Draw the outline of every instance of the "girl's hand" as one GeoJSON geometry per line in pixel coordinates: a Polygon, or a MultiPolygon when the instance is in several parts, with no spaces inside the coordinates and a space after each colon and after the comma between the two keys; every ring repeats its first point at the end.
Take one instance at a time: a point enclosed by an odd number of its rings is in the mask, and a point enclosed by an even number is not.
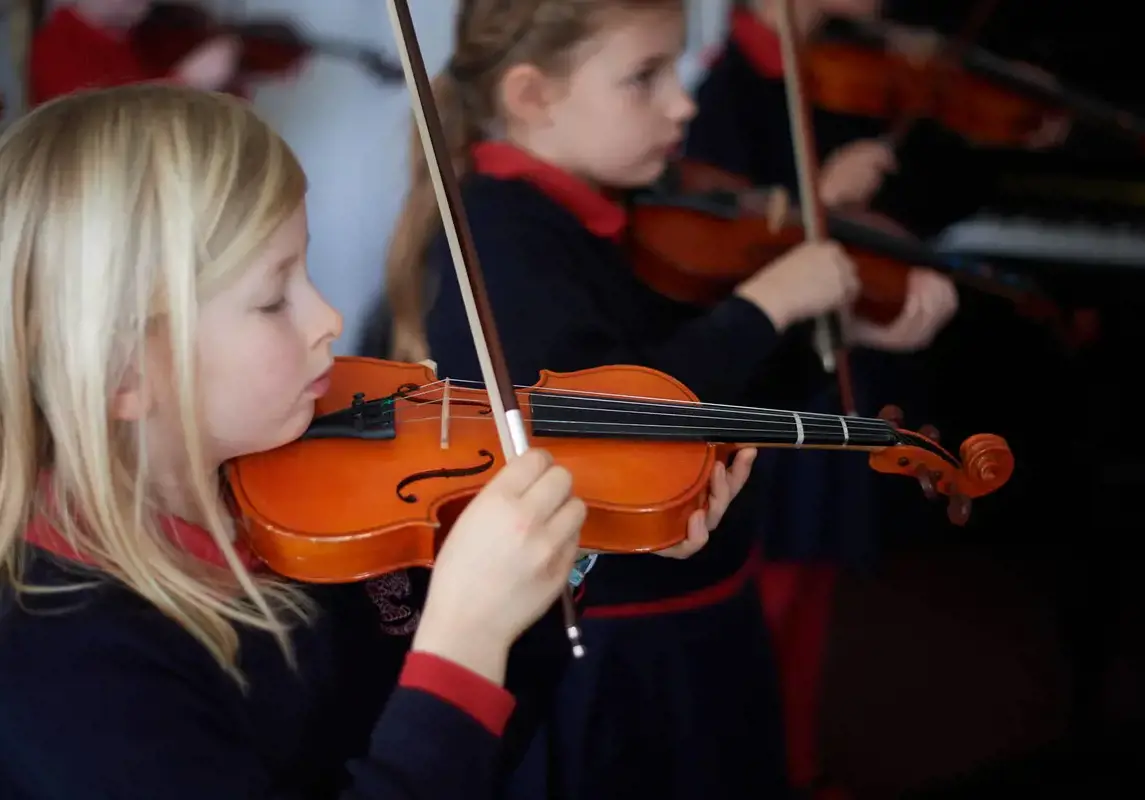
{"type": "Polygon", "coordinates": [[[711,531],[718,526],[731,502],[743,488],[750,474],[757,452],[754,448],[737,452],[729,471],[722,462],[716,464],[711,474],[709,501],[706,509],[699,509],[689,518],[686,539],[675,546],[656,552],[659,556],[677,559],[687,559],[707,545],[711,531]]]}
{"type": "Polygon", "coordinates": [[[853,320],[850,332],[852,340],[857,345],[894,352],[910,352],[920,350],[928,346],[937,334],[952,318],[958,307],[958,295],[953,283],[947,277],[929,269],[914,268],[908,278],[907,295],[903,310],[897,319],[888,325],[881,326],[859,319],[853,320]]]}
{"type": "Polygon", "coordinates": [[[890,25],[886,32],[886,45],[889,50],[904,57],[914,66],[921,67],[926,65],[941,53],[944,42],[944,37],[935,30],[896,25],[890,25]]]}
{"type": "Polygon", "coordinates": [[[466,507],[446,538],[438,556],[413,648],[443,656],[497,683],[502,682],[509,647],[525,629],[546,612],[567,585],[586,511],[584,503],[571,494],[572,478],[568,471],[555,465],[547,452],[534,449],[508,463],[466,507]]]}
{"type": "Polygon", "coordinates": [[[769,317],[778,332],[797,322],[845,306],[857,296],[860,286],[854,262],[836,242],[800,244],[760,270],[737,287],[736,294],[754,304],[769,317]]]}
{"type": "Polygon", "coordinates": [[[893,150],[885,143],[876,139],[866,139],[853,142],[834,151],[825,161],[820,177],[820,197],[825,206],[866,205],[881,186],[886,175],[897,170],[897,161],[893,150]]]}
{"type": "Polygon", "coordinates": [[[207,41],[189,54],[175,67],[174,72],[179,81],[189,86],[203,90],[211,91],[222,90],[234,79],[237,73],[241,54],[241,41],[234,36],[220,35],[207,41]]]}

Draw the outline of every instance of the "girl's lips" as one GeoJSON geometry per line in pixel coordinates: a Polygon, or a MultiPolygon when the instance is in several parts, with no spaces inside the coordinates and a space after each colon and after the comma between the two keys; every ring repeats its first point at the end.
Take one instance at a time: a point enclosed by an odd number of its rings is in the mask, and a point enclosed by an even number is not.
{"type": "Polygon", "coordinates": [[[320,397],[326,394],[329,389],[331,384],[332,368],[329,369],[308,385],[308,392],[320,397]]]}

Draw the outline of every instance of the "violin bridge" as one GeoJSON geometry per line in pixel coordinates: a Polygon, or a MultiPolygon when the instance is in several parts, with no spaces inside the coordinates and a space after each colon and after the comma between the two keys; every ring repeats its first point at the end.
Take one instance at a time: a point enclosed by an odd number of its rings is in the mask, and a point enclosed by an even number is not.
{"type": "Polygon", "coordinates": [[[450,383],[448,377],[443,383],[442,407],[441,416],[441,429],[440,445],[442,450],[449,449],[449,425],[450,403],[450,383]]]}

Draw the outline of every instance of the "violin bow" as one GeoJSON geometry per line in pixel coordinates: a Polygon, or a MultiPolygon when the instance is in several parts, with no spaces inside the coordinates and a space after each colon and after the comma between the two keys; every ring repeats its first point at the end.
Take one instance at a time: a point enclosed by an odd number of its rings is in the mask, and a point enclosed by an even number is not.
{"type": "MultiPolygon", "coordinates": [[[[389,0],[388,6],[414,114],[450,250],[493,415],[506,462],[529,450],[529,440],[497,332],[478,257],[462,201],[458,180],[449,157],[444,132],[414,27],[407,0],[389,0]]],[[[566,585],[561,597],[563,621],[575,658],[583,657],[585,651],[570,588],[566,585]]]]}
{"type": "MultiPolygon", "coordinates": [[[[819,166],[809,105],[805,91],[804,63],[794,24],[793,0],[781,0],[777,22],[781,40],[789,118],[799,184],[800,207],[806,242],[821,242],[827,239],[827,217],[817,190],[819,183],[819,166]]],[[[815,345],[825,371],[837,377],[843,411],[848,416],[857,416],[850,370],[849,354],[844,332],[844,320],[839,312],[821,315],[816,321],[815,345]]]]}

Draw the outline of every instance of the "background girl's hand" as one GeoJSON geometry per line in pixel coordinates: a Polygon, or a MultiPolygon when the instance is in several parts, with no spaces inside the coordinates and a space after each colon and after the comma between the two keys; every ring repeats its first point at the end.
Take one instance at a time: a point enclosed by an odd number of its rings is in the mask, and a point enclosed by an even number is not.
{"type": "Polygon", "coordinates": [[[180,81],[189,86],[203,90],[211,91],[222,90],[234,79],[237,73],[241,52],[241,41],[234,36],[220,35],[202,44],[188,55],[176,66],[174,73],[180,81]]]}
{"type": "Polygon", "coordinates": [[[850,333],[853,342],[858,345],[894,352],[907,352],[919,350],[928,346],[940,330],[946,325],[958,309],[958,294],[953,282],[945,276],[932,270],[916,268],[909,273],[906,299],[902,313],[889,325],[881,326],[859,319],[853,320],[850,333]]]}
{"type": "Polygon", "coordinates": [[[885,143],[876,139],[866,139],[850,143],[834,152],[825,160],[820,177],[820,197],[825,206],[862,205],[867,204],[881,186],[886,175],[897,170],[897,160],[893,150],[885,143]]]}
{"type": "Polygon", "coordinates": [[[571,495],[572,477],[566,469],[556,466],[548,452],[534,449],[508,463],[468,505],[444,541],[432,574],[428,597],[412,647],[445,657],[499,683],[503,681],[508,648],[526,628],[546,612],[566,586],[576,556],[580,530],[586,515],[585,503],[571,495]]]}
{"type": "Polygon", "coordinates": [[[944,41],[944,37],[936,31],[929,29],[895,25],[891,25],[887,30],[885,39],[887,47],[890,51],[901,55],[914,65],[920,67],[927,64],[941,53],[944,41]]]}
{"type": "Polygon", "coordinates": [[[743,488],[750,474],[757,452],[754,448],[737,452],[729,471],[722,462],[716,464],[711,475],[709,499],[706,509],[699,509],[689,517],[686,539],[675,546],[656,552],[659,556],[677,559],[689,558],[705,546],[711,532],[718,526],[731,502],[743,488]]]}
{"type": "Polygon", "coordinates": [[[797,322],[842,307],[855,298],[860,287],[854,263],[840,246],[833,242],[800,244],[738,286],[735,293],[753,303],[767,315],[779,332],[797,322]]]}

